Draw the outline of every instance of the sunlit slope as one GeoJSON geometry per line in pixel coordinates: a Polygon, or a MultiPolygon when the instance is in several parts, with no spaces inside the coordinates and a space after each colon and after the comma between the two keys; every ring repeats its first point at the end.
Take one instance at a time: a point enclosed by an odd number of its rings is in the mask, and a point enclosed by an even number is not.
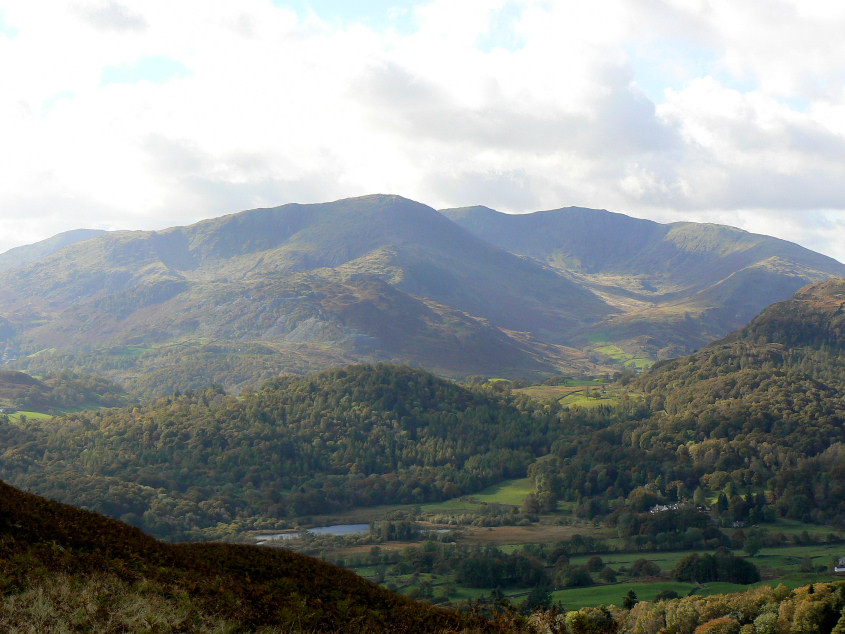
{"type": "MultiPolygon", "coordinates": [[[[622,382],[636,397],[604,408],[599,429],[574,424],[552,451],[531,467],[538,490],[567,501],[578,500],[589,516],[609,515],[620,528],[625,513],[643,512],[656,503],[693,502],[711,507],[712,514],[724,527],[746,522],[746,526],[777,517],[841,527],[845,516],[845,307],[845,281],[836,279],[802,288],[794,297],[766,308],[744,328],[685,357],[656,363],[647,373],[622,382]]],[[[675,536],[664,535],[663,548],[673,548],[675,536]]],[[[661,532],[671,532],[683,524],[676,523],[661,532]]]]}
{"type": "MultiPolygon", "coordinates": [[[[395,196],[370,196],[316,205],[296,205],[254,210],[157,232],[112,232],[69,246],[28,265],[0,275],[0,287],[7,299],[0,314],[8,320],[6,346],[19,365],[31,369],[69,365],[132,380],[170,363],[169,352],[179,346],[177,374],[194,375],[195,369],[181,368],[210,344],[218,345],[218,362],[227,365],[230,387],[287,370],[310,370],[340,361],[385,359],[421,364],[445,373],[520,373],[586,366],[576,351],[564,347],[573,332],[615,311],[595,294],[549,268],[501,250],[471,235],[429,207],[395,196]],[[244,344],[261,344],[266,355],[233,363],[233,355],[244,354],[244,344]]],[[[189,376],[188,385],[209,383],[189,376]]]]}
{"type": "Polygon", "coordinates": [[[661,224],[606,211],[574,207],[527,214],[505,214],[483,207],[443,210],[444,215],[490,243],[548,265],[578,281],[618,308],[619,313],[583,330],[580,345],[615,343],[631,352],[662,359],[687,352],[742,326],[768,304],[787,298],[805,284],[845,275],[845,265],[794,243],[725,226],[694,223],[661,224]]]}
{"type": "Polygon", "coordinates": [[[77,229],[61,233],[36,243],[13,248],[0,254],[0,270],[20,267],[45,257],[69,245],[91,239],[105,232],[101,230],[85,229],[77,229]]]}

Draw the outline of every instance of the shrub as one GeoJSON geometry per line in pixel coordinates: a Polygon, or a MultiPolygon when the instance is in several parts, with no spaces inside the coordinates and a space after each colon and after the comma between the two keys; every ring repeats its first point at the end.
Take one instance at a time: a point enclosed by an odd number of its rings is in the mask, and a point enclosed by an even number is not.
{"type": "Polygon", "coordinates": [[[658,565],[646,559],[638,559],[632,564],[630,571],[631,576],[638,577],[643,577],[656,576],[660,574],[660,569],[658,565]]]}

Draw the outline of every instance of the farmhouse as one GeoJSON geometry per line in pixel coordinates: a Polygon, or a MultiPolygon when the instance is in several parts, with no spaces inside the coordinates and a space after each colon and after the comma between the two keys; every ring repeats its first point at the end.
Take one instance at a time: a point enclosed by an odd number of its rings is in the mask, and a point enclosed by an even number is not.
{"type": "Polygon", "coordinates": [[[841,557],[834,565],[834,573],[842,574],[845,573],[845,557],[841,557]]]}

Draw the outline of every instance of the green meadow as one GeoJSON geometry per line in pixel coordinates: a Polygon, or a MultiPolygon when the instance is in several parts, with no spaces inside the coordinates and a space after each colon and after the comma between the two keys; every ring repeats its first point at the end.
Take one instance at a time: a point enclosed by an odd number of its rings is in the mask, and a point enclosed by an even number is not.
{"type": "Polygon", "coordinates": [[[36,420],[50,420],[54,415],[41,412],[29,411],[19,411],[9,414],[8,414],[10,421],[17,423],[20,422],[22,415],[27,419],[36,420]]]}
{"type": "Polygon", "coordinates": [[[674,591],[680,596],[687,596],[696,586],[690,583],[671,581],[662,581],[646,583],[631,581],[613,584],[558,590],[552,593],[553,602],[560,602],[565,608],[570,609],[581,607],[594,607],[600,605],[621,605],[628,591],[633,589],[639,600],[651,601],[662,591],[674,591]]]}
{"type": "Polygon", "coordinates": [[[468,496],[475,501],[485,503],[494,503],[517,506],[521,505],[525,497],[533,491],[533,486],[529,477],[524,479],[510,480],[505,481],[487,488],[478,493],[468,496]]]}

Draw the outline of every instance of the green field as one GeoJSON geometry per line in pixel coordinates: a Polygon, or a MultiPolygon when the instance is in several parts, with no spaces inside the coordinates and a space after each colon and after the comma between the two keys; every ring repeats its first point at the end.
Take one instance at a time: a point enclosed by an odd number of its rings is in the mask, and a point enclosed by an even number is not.
{"type": "Polygon", "coordinates": [[[766,525],[766,528],[772,532],[781,532],[788,535],[798,534],[806,532],[810,535],[819,536],[825,536],[834,531],[829,527],[804,523],[796,520],[791,520],[782,518],[778,518],[774,523],[766,525]]]}
{"type": "Polygon", "coordinates": [[[16,423],[19,422],[22,415],[28,419],[35,420],[48,420],[54,417],[53,415],[40,412],[28,411],[17,411],[13,413],[8,415],[10,420],[11,421],[16,423]]]}
{"type": "MultiPolygon", "coordinates": [[[[675,567],[680,560],[691,553],[697,551],[674,551],[670,552],[644,552],[608,553],[601,556],[605,564],[615,569],[622,567],[628,568],[636,561],[640,559],[646,559],[658,565],[662,571],[669,572],[675,567]]],[[[592,555],[587,554],[571,557],[571,563],[578,565],[584,565],[592,555]]]]}
{"type": "Polygon", "coordinates": [[[572,393],[582,391],[583,386],[554,385],[556,386],[539,385],[537,386],[529,386],[524,388],[520,388],[513,391],[523,394],[537,400],[547,401],[548,400],[559,400],[572,393]]]}
{"type": "Polygon", "coordinates": [[[480,504],[498,504],[516,506],[520,506],[527,495],[533,491],[533,487],[529,478],[507,480],[491,486],[477,493],[454,498],[440,502],[420,505],[420,510],[425,513],[460,512],[473,512],[478,510],[480,504]]]}
{"type": "MultiPolygon", "coordinates": [[[[648,560],[660,566],[662,579],[630,579],[616,583],[556,590],[552,592],[552,600],[568,609],[611,604],[620,605],[628,590],[633,589],[639,600],[652,601],[659,592],[670,590],[682,597],[692,593],[704,596],[723,593],[742,592],[754,587],[769,585],[773,587],[782,583],[791,589],[811,583],[832,581],[837,578],[827,572],[831,562],[845,553],[845,544],[819,544],[764,549],[750,560],[758,566],[766,579],[748,586],[722,582],[712,582],[701,585],[677,581],[667,578],[680,560],[693,552],[709,552],[705,549],[686,551],[605,553],[600,555],[605,565],[617,570],[631,567],[639,558],[648,560]],[[817,572],[801,572],[801,567],[806,565],[808,559],[817,572]],[[825,573],[818,570],[822,566],[826,568],[825,573]]],[[[391,576],[389,572],[391,566],[387,565],[383,570],[388,573],[384,581],[403,593],[415,595],[421,591],[421,584],[430,587],[432,601],[439,602],[447,597],[453,602],[476,598],[490,593],[493,588],[479,589],[458,585],[452,574],[427,574],[391,576]]],[[[514,500],[526,490],[527,479],[508,481],[483,492],[486,501],[504,503],[514,500]]],[[[504,595],[517,606],[528,595],[528,588],[504,588],[504,595]]],[[[378,570],[374,565],[355,567],[356,572],[372,580],[378,570]]],[[[503,552],[512,553],[521,550],[522,545],[502,543],[496,543],[503,552]]],[[[571,557],[572,565],[584,565],[592,555],[586,554],[571,557]]],[[[505,527],[495,530],[509,530],[505,527]]]]}
{"type": "MultiPolygon", "coordinates": [[[[816,545],[764,548],[755,556],[748,559],[760,568],[780,571],[784,574],[799,573],[804,557],[809,557],[814,568],[823,565],[828,567],[833,560],[845,555],[845,544],[817,544],[816,545]]],[[[694,552],[703,553],[707,549],[698,549],[689,551],[608,553],[601,556],[605,564],[615,569],[622,567],[629,568],[637,559],[646,559],[655,563],[666,573],[670,572],[682,558],[694,552]]],[[[591,555],[581,555],[570,558],[573,564],[584,565],[591,555]]],[[[737,555],[742,555],[740,551],[735,551],[737,555]]]]}
{"type": "Polygon", "coordinates": [[[613,359],[627,367],[635,368],[642,371],[647,369],[655,362],[651,359],[643,357],[638,357],[626,352],[621,347],[611,344],[594,347],[594,350],[613,359]]]}
{"type": "Polygon", "coordinates": [[[590,380],[572,380],[568,379],[564,385],[539,385],[522,388],[515,391],[535,399],[544,401],[555,400],[564,406],[597,407],[604,405],[615,406],[626,396],[633,399],[639,399],[641,394],[629,392],[625,389],[598,379],[590,380]]]}
{"type": "Polygon", "coordinates": [[[700,587],[690,583],[673,581],[664,581],[640,583],[636,582],[624,582],[615,584],[558,590],[552,593],[553,602],[561,602],[565,608],[592,607],[611,604],[620,605],[628,590],[633,589],[640,601],[653,601],[657,594],[666,590],[674,591],[683,597],[694,591],[695,595],[705,596],[728,593],[743,592],[755,587],[768,586],[774,587],[782,583],[788,588],[792,589],[816,582],[829,582],[842,579],[828,575],[801,574],[803,575],[789,575],[779,579],[763,581],[748,586],[723,582],[710,582],[700,587]]]}
{"type": "Polygon", "coordinates": [[[565,383],[566,386],[575,387],[579,387],[598,386],[608,383],[604,380],[599,378],[594,378],[590,379],[567,379],[565,383]]]}
{"type": "Polygon", "coordinates": [[[845,544],[820,544],[819,545],[795,546],[762,549],[751,561],[759,567],[798,572],[805,557],[809,558],[811,563],[815,568],[823,565],[828,569],[833,560],[845,556],[845,544]]]}
{"type": "Polygon", "coordinates": [[[632,588],[640,600],[650,601],[654,599],[657,594],[665,590],[673,590],[680,596],[685,596],[697,587],[690,583],[671,581],[661,581],[649,583],[627,582],[606,585],[558,590],[552,593],[553,602],[561,602],[566,609],[575,609],[581,607],[592,607],[600,605],[621,604],[628,591],[632,588]]]}
{"type": "Polygon", "coordinates": [[[529,478],[505,481],[487,488],[478,493],[469,496],[472,500],[484,503],[494,503],[517,506],[521,505],[524,499],[528,494],[533,492],[534,488],[529,478]]]}
{"type": "Polygon", "coordinates": [[[421,513],[456,513],[463,512],[470,513],[478,510],[478,503],[471,501],[468,496],[456,498],[435,503],[424,504],[419,506],[421,513]]]}
{"type": "Polygon", "coordinates": [[[566,406],[575,406],[587,408],[595,407],[599,407],[603,405],[614,406],[618,404],[619,400],[616,395],[612,392],[603,393],[597,390],[588,395],[583,391],[575,392],[559,400],[560,404],[566,406]]]}

